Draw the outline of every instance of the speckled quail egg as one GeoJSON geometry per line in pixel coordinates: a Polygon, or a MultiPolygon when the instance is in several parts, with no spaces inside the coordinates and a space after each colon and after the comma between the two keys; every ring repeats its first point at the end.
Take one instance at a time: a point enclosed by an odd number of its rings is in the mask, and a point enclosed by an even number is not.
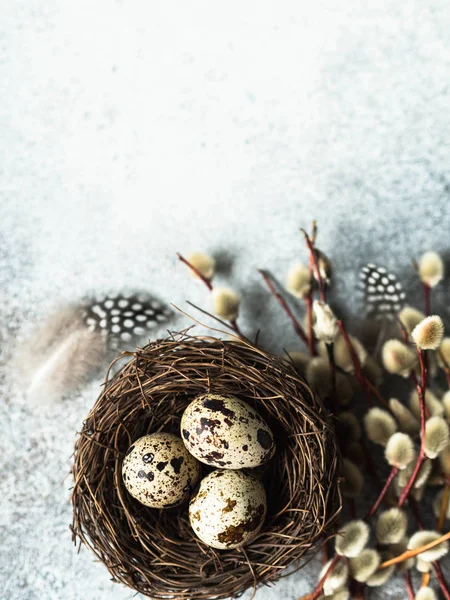
{"type": "Polygon", "coordinates": [[[269,460],[275,452],[275,443],[271,430],[259,414],[254,409],[238,398],[232,395],[226,396],[211,394],[205,394],[194,399],[188,406],[183,414],[181,422],[181,432],[183,440],[189,452],[202,462],[212,466],[233,469],[251,468],[259,466],[269,460]]]}
{"type": "Polygon", "coordinates": [[[159,432],[144,436],[135,441],[128,450],[122,465],[122,476],[125,487],[132,496],[144,505],[155,508],[167,508],[179,505],[189,498],[200,477],[200,464],[187,450],[180,438],[170,433],[159,432]]]}
{"type": "Polygon", "coordinates": [[[189,515],[191,526],[198,537],[209,546],[219,549],[229,549],[241,547],[252,540],[259,532],[265,519],[267,507],[266,494],[263,485],[255,478],[240,471],[217,469],[202,480],[198,491],[191,501],[189,507],[189,515]]]}

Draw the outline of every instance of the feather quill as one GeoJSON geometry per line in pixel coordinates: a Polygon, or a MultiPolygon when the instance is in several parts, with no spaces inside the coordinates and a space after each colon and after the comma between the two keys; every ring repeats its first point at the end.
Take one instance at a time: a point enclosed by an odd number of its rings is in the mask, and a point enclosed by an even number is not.
{"type": "Polygon", "coordinates": [[[106,356],[106,342],[100,333],[89,331],[83,322],[83,307],[70,305],[62,307],[43,322],[34,333],[17,348],[14,359],[15,378],[29,400],[39,404],[51,404],[73,392],[88,381],[102,364],[106,356]]]}
{"type": "Polygon", "coordinates": [[[16,380],[28,399],[40,404],[51,404],[69,395],[88,382],[104,363],[108,357],[119,345],[133,343],[148,333],[149,329],[157,327],[167,321],[171,313],[163,303],[148,295],[125,295],[121,294],[111,297],[86,300],[82,304],[62,306],[45,320],[30,337],[21,344],[14,353],[13,368],[16,380]]]}

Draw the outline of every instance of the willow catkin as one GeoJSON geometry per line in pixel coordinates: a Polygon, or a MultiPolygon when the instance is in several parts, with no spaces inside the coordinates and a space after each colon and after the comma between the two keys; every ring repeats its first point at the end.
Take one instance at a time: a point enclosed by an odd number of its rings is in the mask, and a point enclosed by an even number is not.
{"type": "Polygon", "coordinates": [[[305,376],[311,387],[313,387],[322,398],[326,397],[329,393],[331,389],[331,369],[328,360],[321,357],[314,357],[309,362],[306,368],[305,376]]]}
{"type": "Polygon", "coordinates": [[[447,423],[441,416],[433,416],[426,421],[425,426],[424,449],[425,455],[429,458],[433,459],[437,457],[440,452],[445,449],[449,441],[449,428],[447,423]]]}
{"type": "Polygon", "coordinates": [[[401,341],[397,339],[392,339],[385,342],[382,348],[382,361],[385,368],[389,373],[399,375],[406,378],[415,367],[418,360],[417,353],[401,341]]]}
{"type": "MultiPolygon", "coordinates": [[[[408,550],[414,550],[423,546],[440,538],[442,534],[436,531],[428,530],[423,530],[415,533],[410,539],[408,543],[408,550]]],[[[418,556],[422,560],[428,562],[432,562],[439,559],[447,554],[448,550],[448,542],[444,541],[430,549],[420,553],[418,556]]]]}
{"type": "Polygon", "coordinates": [[[345,497],[354,498],[360,496],[364,485],[364,476],[358,467],[348,459],[344,458],[343,457],[341,470],[343,478],[342,492],[345,497]]]}
{"type": "Polygon", "coordinates": [[[419,323],[425,318],[425,314],[418,310],[414,308],[409,306],[405,306],[399,313],[398,317],[400,321],[408,333],[411,333],[415,326],[419,323]]]}
{"type": "Polygon", "coordinates": [[[391,398],[389,401],[389,406],[397,421],[399,425],[399,429],[406,434],[413,435],[417,434],[420,430],[420,423],[409,409],[405,406],[398,400],[395,398],[391,398]]]}
{"type": "Polygon", "coordinates": [[[380,565],[381,557],[377,551],[373,549],[365,549],[357,556],[350,559],[349,564],[352,577],[357,581],[363,583],[373,575],[380,565]]]}
{"type": "Polygon", "coordinates": [[[441,318],[435,314],[422,320],[414,329],[411,333],[411,337],[418,347],[423,350],[436,350],[440,345],[444,335],[444,326],[441,318]]]}
{"type": "MultiPolygon", "coordinates": [[[[425,397],[425,404],[430,415],[431,416],[441,416],[444,412],[444,408],[442,404],[439,400],[431,390],[426,390],[425,397]]],[[[410,395],[409,404],[411,411],[417,419],[420,419],[420,405],[419,398],[417,390],[413,390],[410,395]]]]}
{"type": "MultiPolygon", "coordinates": [[[[336,564],[328,574],[323,584],[323,591],[326,596],[329,596],[343,587],[347,583],[349,572],[348,564],[342,560],[336,564]]],[[[319,579],[320,581],[328,570],[332,561],[330,560],[323,567],[319,575],[319,579]]]]}
{"type": "Polygon", "coordinates": [[[286,288],[290,293],[299,298],[306,298],[311,290],[311,278],[309,268],[299,262],[298,264],[293,265],[288,274],[287,279],[286,288]]]}
{"type": "Polygon", "coordinates": [[[377,407],[372,407],[366,414],[364,418],[364,424],[368,438],[372,441],[385,447],[391,436],[396,432],[397,428],[396,422],[390,414],[386,411],[377,407]]]}
{"type": "Polygon", "coordinates": [[[368,541],[370,530],[368,524],[361,520],[355,520],[348,522],[342,527],[341,527],[335,539],[335,546],[337,554],[351,558],[359,555],[365,547],[368,541]]]}
{"type": "Polygon", "coordinates": [[[333,344],[339,332],[339,329],[337,319],[329,305],[324,302],[316,300],[313,304],[313,327],[316,338],[326,344],[333,344]]]}
{"type": "MultiPolygon", "coordinates": [[[[413,489],[417,490],[423,487],[427,481],[431,473],[432,465],[432,461],[428,458],[423,461],[422,467],[421,465],[417,476],[414,483],[413,489]]],[[[410,478],[413,472],[415,466],[416,454],[413,460],[405,469],[400,471],[398,475],[398,484],[401,489],[406,485],[410,478]]]]}
{"type": "MultiPolygon", "coordinates": [[[[442,505],[444,494],[444,489],[442,489],[435,497],[433,500],[433,511],[436,517],[438,518],[439,517],[441,513],[442,505]]],[[[447,501],[447,506],[444,513],[446,521],[450,519],[450,501],[447,501]]]]}
{"type": "Polygon", "coordinates": [[[395,432],[389,439],[386,445],[385,452],[385,458],[390,465],[401,470],[406,469],[412,462],[415,456],[414,445],[411,437],[406,434],[399,432],[395,432]]]}
{"type": "Polygon", "coordinates": [[[240,299],[239,295],[233,290],[229,288],[214,288],[212,294],[213,310],[216,315],[224,319],[232,321],[236,319],[239,313],[240,299]]]}
{"type": "MultiPolygon", "coordinates": [[[[187,259],[190,264],[196,269],[201,276],[208,280],[212,280],[215,270],[215,261],[212,257],[207,254],[199,252],[193,252],[188,255],[187,259]]],[[[192,276],[199,277],[195,272],[191,270],[192,276]]]]}
{"type": "Polygon", "coordinates": [[[440,255],[434,251],[426,251],[420,258],[418,262],[418,273],[421,281],[431,288],[435,287],[443,278],[445,273],[444,263],[440,255]]]}
{"type": "MultiPolygon", "coordinates": [[[[366,581],[365,584],[369,587],[378,587],[383,585],[391,578],[395,571],[395,565],[390,565],[390,566],[379,569],[372,574],[366,581]]],[[[392,558],[390,555],[385,557],[387,561],[387,558],[392,558]]]]}
{"type": "Polygon", "coordinates": [[[377,541],[381,544],[391,544],[398,543],[405,537],[408,522],[406,513],[402,510],[398,508],[392,508],[381,513],[376,525],[376,533],[377,541]]]}
{"type": "Polygon", "coordinates": [[[431,587],[425,586],[419,589],[415,595],[414,600],[437,600],[437,596],[435,592],[431,587]]]}

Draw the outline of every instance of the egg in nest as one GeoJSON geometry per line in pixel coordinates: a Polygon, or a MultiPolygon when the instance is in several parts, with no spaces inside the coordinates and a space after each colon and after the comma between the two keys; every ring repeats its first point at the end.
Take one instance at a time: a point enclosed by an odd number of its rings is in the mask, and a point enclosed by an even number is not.
{"type": "Polygon", "coordinates": [[[211,473],[201,481],[198,492],[191,500],[189,507],[189,515],[191,526],[198,537],[206,544],[217,549],[231,549],[240,547],[251,541],[259,532],[265,519],[267,508],[266,494],[263,485],[256,478],[238,471],[219,469],[211,473]]]}
{"type": "Polygon", "coordinates": [[[187,450],[180,438],[170,433],[159,432],[144,436],[133,443],[127,452],[122,465],[122,476],[125,487],[132,496],[144,505],[154,508],[169,508],[180,504],[189,498],[200,477],[200,464],[187,450]]]}
{"type": "Polygon", "coordinates": [[[275,443],[273,435],[269,427],[257,411],[235,396],[227,395],[205,394],[194,399],[188,406],[183,414],[181,421],[181,432],[184,443],[189,452],[202,462],[217,467],[232,469],[253,468],[262,465],[272,457],[275,451],[275,443]]]}

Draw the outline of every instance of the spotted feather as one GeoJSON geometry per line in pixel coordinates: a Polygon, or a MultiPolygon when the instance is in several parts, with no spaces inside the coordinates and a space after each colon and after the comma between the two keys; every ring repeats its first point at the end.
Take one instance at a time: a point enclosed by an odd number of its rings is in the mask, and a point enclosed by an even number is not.
{"type": "Polygon", "coordinates": [[[119,341],[128,342],[142,336],[168,320],[171,313],[169,308],[153,297],[143,294],[119,294],[98,299],[87,301],[84,307],[83,317],[87,327],[91,331],[97,331],[108,338],[114,347],[119,341]]]}
{"type": "Polygon", "coordinates": [[[362,267],[360,274],[366,307],[368,316],[379,319],[386,318],[390,320],[395,319],[399,311],[403,308],[405,301],[405,294],[400,283],[395,275],[387,271],[384,267],[380,267],[371,263],[362,267]]]}

